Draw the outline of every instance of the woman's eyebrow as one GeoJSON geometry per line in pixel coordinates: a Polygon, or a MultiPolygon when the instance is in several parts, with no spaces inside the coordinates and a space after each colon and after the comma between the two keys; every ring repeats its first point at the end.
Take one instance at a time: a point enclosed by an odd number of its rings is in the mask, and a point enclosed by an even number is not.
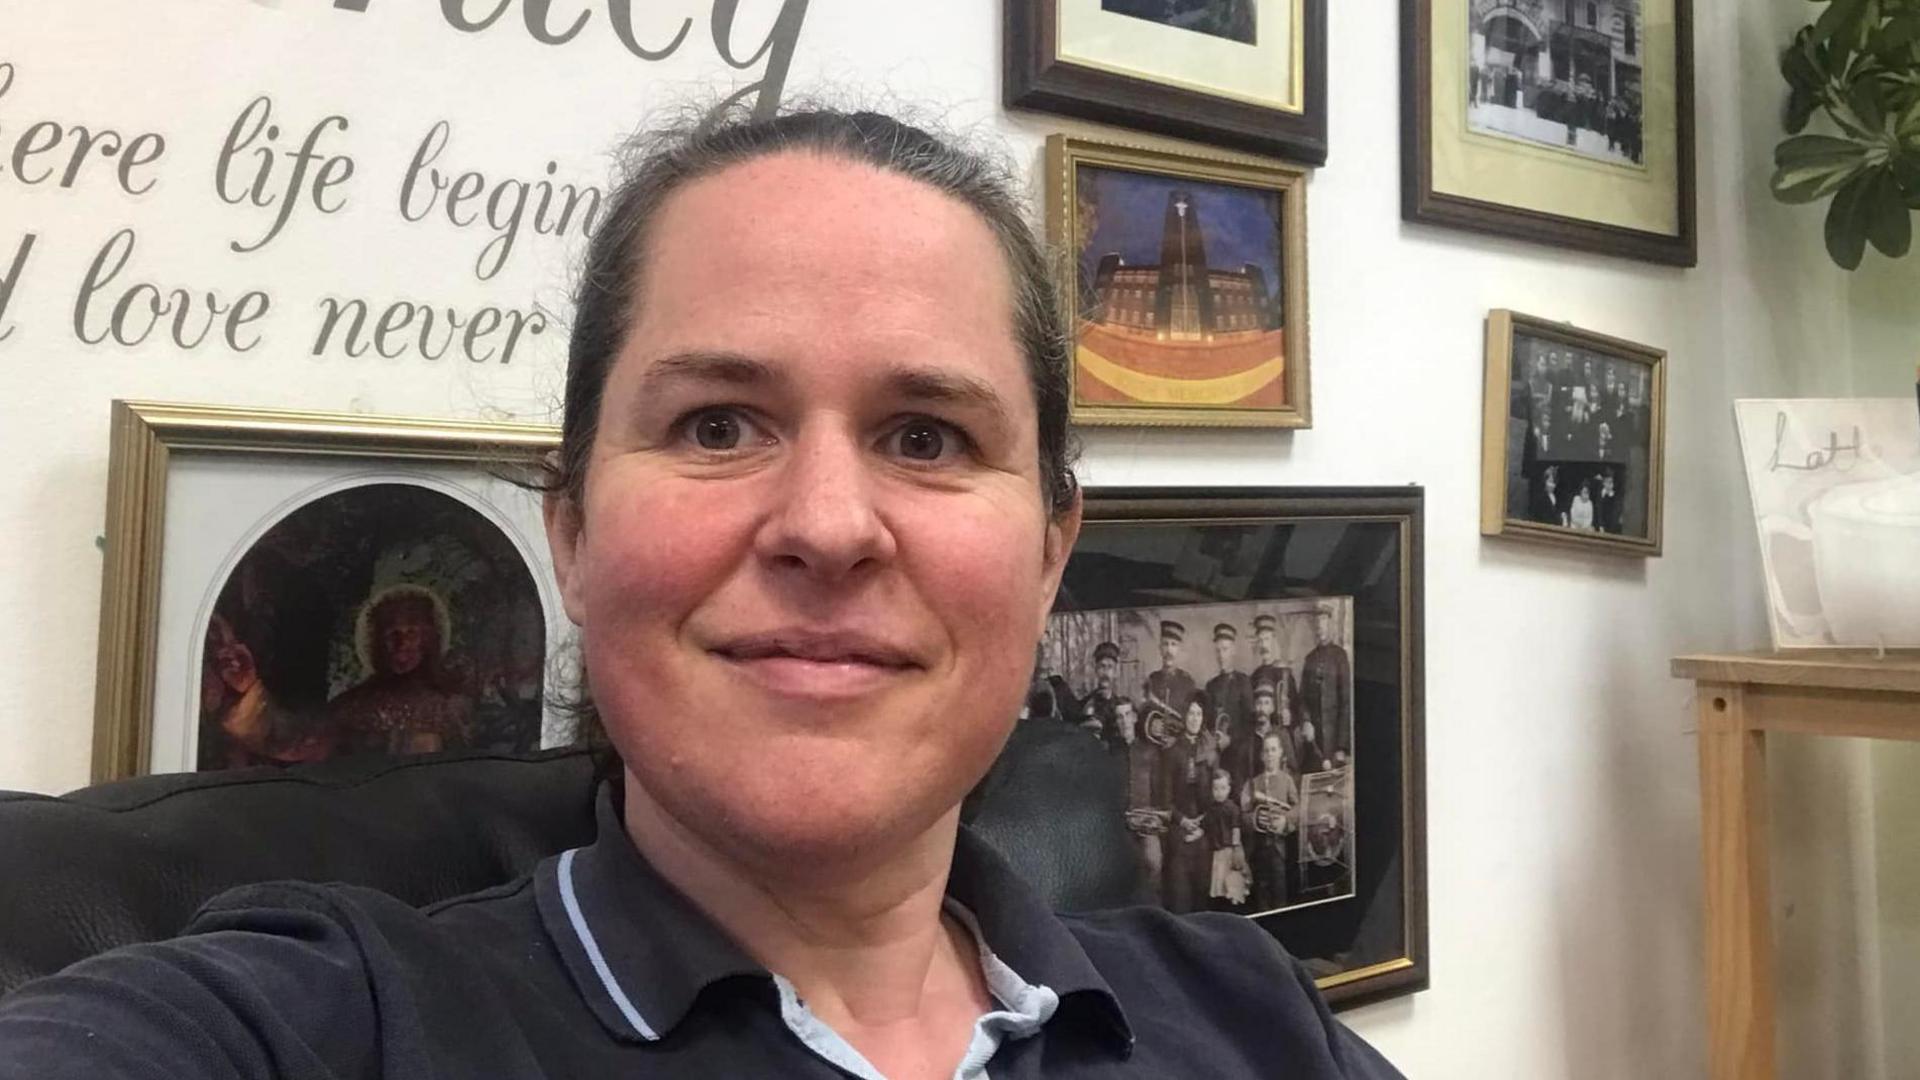
{"type": "Polygon", "coordinates": [[[916,367],[896,367],[885,376],[889,390],[895,396],[908,401],[954,406],[982,414],[987,422],[1002,430],[1011,430],[1012,422],[1004,397],[990,382],[967,374],[947,370],[916,367]]]}
{"type": "Polygon", "coordinates": [[[666,355],[652,362],[643,374],[641,390],[649,395],[670,384],[680,382],[746,385],[768,384],[780,381],[780,375],[771,365],[743,354],[720,351],[691,351],[666,355]]]}

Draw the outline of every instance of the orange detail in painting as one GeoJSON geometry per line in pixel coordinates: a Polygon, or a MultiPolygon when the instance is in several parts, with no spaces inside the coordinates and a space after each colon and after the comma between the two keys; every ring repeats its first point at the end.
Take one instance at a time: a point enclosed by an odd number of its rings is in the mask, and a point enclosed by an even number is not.
{"type": "Polygon", "coordinates": [[[1156,334],[1096,323],[1082,323],[1076,355],[1075,395],[1082,404],[1193,405],[1258,408],[1286,406],[1284,331],[1278,329],[1223,333],[1196,340],[1160,340],[1156,334]]]}

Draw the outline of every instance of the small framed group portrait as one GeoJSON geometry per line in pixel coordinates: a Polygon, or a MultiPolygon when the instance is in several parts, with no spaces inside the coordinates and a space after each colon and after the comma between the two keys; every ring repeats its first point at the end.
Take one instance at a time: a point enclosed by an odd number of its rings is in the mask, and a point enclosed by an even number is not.
{"type": "Polygon", "coordinates": [[[1047,144],[1049,238],[1061,253],[1075,341],[1072,371],[1072,413],[1076,422],[1091,425],[1263,427],[1309,427],[1311,418],[1307,314],[1305,173],[1297,168],[1259,159],[1188,154],[1165,149],[1117,145],[1056,135],[1047,144]]]}
{"type": "Polygon", "coordinates": [[[546,553],[538,494],[523,486],[540,455],[557,446],[557,431],[542,426],[403,419],[119,401],[114,405],[94,762],[96,781],[148,773],[291,765],[361,754],[410,754],[456,749],[529,750],[573,742],[572,723],[546,705],[547,663],[565,626],[546,553]]]}
{"type": "Polygon", "coordinates": [[[1693,266],[1697,261],[1691,0],[1403,0],[1403,215],[1406,219],[1672,265],[1693,266]]]}
{"type": "Polygon", "coordinates": [[[1658,556],[1662,551],[1665,353],[1658,349],[1505,310],[1495,310],[1488,318],[1483,451],[1482,534],[1579,545],[1625,555],[1658,556]]]}
{"type": "Polygon", "coordinates": [[[1083,118],[1248,152],[1279,156],[1308,165],[1323,165],[1327,156],[1326,53],[1328,0],[1005,0],[1005,105],[1083,118]]]}
{"type": "Polygon", "coordinates": [[[1127,844],[1057,852],[1058,864],[1092,872],[1129,890],[1131,900],[1177,912],[1218,911],[1254,919],[1307,965],[1330,998],[1343,1006],[1416,990],[1427,984],[1423,805],[1421,494],[1408,489],[1090,490],[1082,529],[1043,635],[1026,710],[994,773],[1028,778],[1006,782],[1018,799],[1053,798],[1052,813],[1067,819],[1093,807],[1124,827],[1127,844]],[[1045,745],[1045,770],[1022,773],[1011,758],[1045,745]]]}

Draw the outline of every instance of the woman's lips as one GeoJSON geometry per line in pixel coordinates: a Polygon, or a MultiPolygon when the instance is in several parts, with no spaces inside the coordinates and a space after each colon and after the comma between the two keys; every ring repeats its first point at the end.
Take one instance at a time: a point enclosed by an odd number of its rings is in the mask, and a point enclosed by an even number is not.
{"type": "Polygon", "coordinates": [[[729,659],[730,664],[750,680],[767,690],[783,696],[814,698],[851,698],[870,693],[896,681],[913,669],[854,660],[815,660],[791,656],[776,655],[742,659],[729,659]]]}
{"type": "Polygon", "coordinates": [[[812,698],[845,698],[861,696],[890,684],[922,667],[912,655],[869,634],[850,632],[787,631],[734,637],[712,651],[732,667],[768,691],[784,696],[812,698]]]}

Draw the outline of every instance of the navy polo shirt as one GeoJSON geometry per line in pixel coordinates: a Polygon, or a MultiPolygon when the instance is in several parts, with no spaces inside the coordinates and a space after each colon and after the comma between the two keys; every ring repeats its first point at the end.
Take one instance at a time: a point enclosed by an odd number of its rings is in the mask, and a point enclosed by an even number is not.
{"type": "MultiPolygon", "coordinates": [[[[807,1009],[789,982],[754,962],[637,853],[609,796],[602,795],[597,842],[545,861],[526,879],[417,911],[371,889],[289,883],[235,889],[206,905],[182,938],[115,950],[28,985],[0,1002],[0,1079],[227,1078],[531,1079],[536,1078],[878,1078],[881,1074],[807,1009]]],[[[1148,907],[1074,917],[1054,915],[986,844],[962,830],[948,887],[947,908],[974,932],[996,1010],[979,1019],[956,1077],[1381,1078],[1400,1074],[1332,1017],[1307,974],[1252,922],[1225,915],[1174,916],[1148,907]]]]}

